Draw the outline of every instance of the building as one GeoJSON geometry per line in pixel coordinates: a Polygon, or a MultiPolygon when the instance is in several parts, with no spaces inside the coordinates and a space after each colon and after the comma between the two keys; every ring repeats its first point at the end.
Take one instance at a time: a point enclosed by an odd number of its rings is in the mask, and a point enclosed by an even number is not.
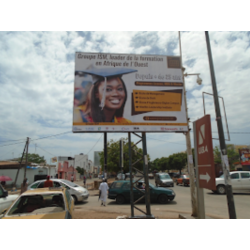
{"type": "Polygon", "coordinates": [[[6,188],[10,188],[14,187],[14,183],[16,188],[20,188],[21,184],[23,182],[24,176],[25,168],[26,166],[26,177],[28,180],[28,184],[32,184],[35,180],[35,176],[38,175],[48,175],[48,167],[44,166],[39,166],[38,164],[34,163],[28,163],[28,164],[27,168],[25,163],[20,164],[19,162],[15,161],[2,161],[4,162],[0,162],[0,175],[5,175],[11,178],[13,180],[11,181],[7,181],[6,184],[6,188]],[[15,181],[16,179],[16,183],[15,185],[15,181]]]}
{"type": "Polygon", "coordinates": [[[83,169],[84,169],[84,170],[86,173],[89,172],[89,164],[88,155],[81,154],[79,155],[75,155],[75,162],[74,164],[75,168],[79,167],[83,169]]]}
{"type": "Polygon", "coordinates": [[[73,174],[74,178],[74,182],[75,180],[76,182],[77,172],[74,166],[75,159],[71,157],[59,156],[58,159],[58,168],[57,166],[58,179],[63,179],[71,181],[71,177],[73,174]]]}

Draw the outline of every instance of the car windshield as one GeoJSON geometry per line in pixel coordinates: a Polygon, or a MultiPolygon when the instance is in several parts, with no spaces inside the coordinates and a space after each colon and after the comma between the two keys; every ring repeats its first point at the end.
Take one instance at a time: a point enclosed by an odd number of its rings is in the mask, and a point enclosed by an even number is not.
{"type": "Polygon", "coordinates": [[[220,175],[222,176],[219,176],[219,178],[224,178],[224,174],[220,175]]]}
{"type": "Polygon", "coordinates": [[[171,177],[167,174],[163,174],[165,175],[160,175],[160,179],[171,179],[171,177]]]}
{"type": "Polygon", "coordinates": [[[64,180],[61,182],[65,183],[71,187],[78,187],[78,185],[74,183],[67,180],[64,180]]]}
{"type": "Polygon", "coordinates": [[[60,193],[51,193],[49,194],[38,194],[21,196],[14,204],[10,210],[7,215],[12,215],[31,214],[46,213],[61,212],[65,210],[65,205],[63,197],[64,196],[60,193]]]}

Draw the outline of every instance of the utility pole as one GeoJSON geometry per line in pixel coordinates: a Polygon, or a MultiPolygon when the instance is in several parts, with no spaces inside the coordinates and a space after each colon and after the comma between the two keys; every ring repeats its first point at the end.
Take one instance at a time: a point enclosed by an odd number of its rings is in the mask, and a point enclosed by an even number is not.
{"type": "Polygon", "coordinates": [[[26,146],[26,165],[25,163],[26,167],[25,165],[24,176],[24,180],[26,177],[26,171],[28,164],[28,151],[29,141],[29,137],[27,137],[26,146]]]}
{"type": "Polygon", "coordinates": [[[105,170],[107,174],[107,132],[104,132],[104,169],[103,174],[105,178],[105,170]]]}
{"type": "Polygon", "coordinates": [[[188,115],[187,100],[186,93],[184,73],[185,69],[182,65],[182,53],[181,46],[180,31],[179,34],[179,43],[180,55],[182,71],[183,82],[184,96],[186,111],[186,117],[188,124],[188,130],[185,134],[186,138],[187,156],[188,169],[190,178],[190,188],[192,207],[192,216],[197,217],[198,214],[197,209],[197,203],[195,185],[194,178],[195,178],[193,161],[193,157],[191,144],[190,133],[189,122],[188,115]]]}
{"type": "Polygon", "coordinates": [[[222,122],[220,109],[218,95],[216,81],[213,63],[211,47],[210,48],[210,43],[208,31],[205,31],[206,42],[207,46],[208,55],[212,84],[214,99],[215,108],[217,125],[219,137],[220,147],[223,160],[222,163],[225,182],[225,184],[227,199],[229,215],[230,220],[231,219],[236,219],[236,214],[233,195],[232,190],[231,180],[229,170],[228,158],[227,154],[227,150],[225,142],[223,127],[222,122]]]}

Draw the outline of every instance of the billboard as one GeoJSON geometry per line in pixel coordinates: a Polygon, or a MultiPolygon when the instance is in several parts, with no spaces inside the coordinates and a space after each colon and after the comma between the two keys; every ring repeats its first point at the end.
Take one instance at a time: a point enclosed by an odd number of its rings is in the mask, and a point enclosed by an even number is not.
{"type": "Polygon", "coordinates": [[[53,163],[57,162],[57,157],[53,157],[52,159],[51,157],[51,162],[53,163]]]}
{"type": "Polygon", "coordinates": [[[239,148],[240,160],[241,165],[250,165],[250,152],[248,148],[241,148],[240,150],[239,148]]]}
{"type": "Polygon", "coordinates": [[[185,102],[184,97],[183,80],[180,57],[174,56],[150,55],[121,54],[101,53],[88,53],[76,52],[75,57],[75,70],[74,93],[73,116],[73,132],[170,132],[184,132],[188,130],[187,126],[185,102]]]}

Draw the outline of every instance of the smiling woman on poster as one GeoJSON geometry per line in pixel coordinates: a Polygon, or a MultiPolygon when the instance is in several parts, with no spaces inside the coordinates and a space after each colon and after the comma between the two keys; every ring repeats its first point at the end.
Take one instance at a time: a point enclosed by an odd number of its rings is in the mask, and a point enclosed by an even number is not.
{"type": "Polygon", "coordinates": [[[133,73],[137,71],[133,69],[119,68],[105,68],[99,69],[100,68],[90,70],[78,71],[92,76],[92,86],[89,91],[86,102],[85,110],[79,109],[81,116],[83,122],[103,122],[126,123],[130,123],[132,122],[124,118],[123,119],[123,114],[124,108],[127,98],[127,91],[124,82],[121,78],[123,74],[133,73]]]}

